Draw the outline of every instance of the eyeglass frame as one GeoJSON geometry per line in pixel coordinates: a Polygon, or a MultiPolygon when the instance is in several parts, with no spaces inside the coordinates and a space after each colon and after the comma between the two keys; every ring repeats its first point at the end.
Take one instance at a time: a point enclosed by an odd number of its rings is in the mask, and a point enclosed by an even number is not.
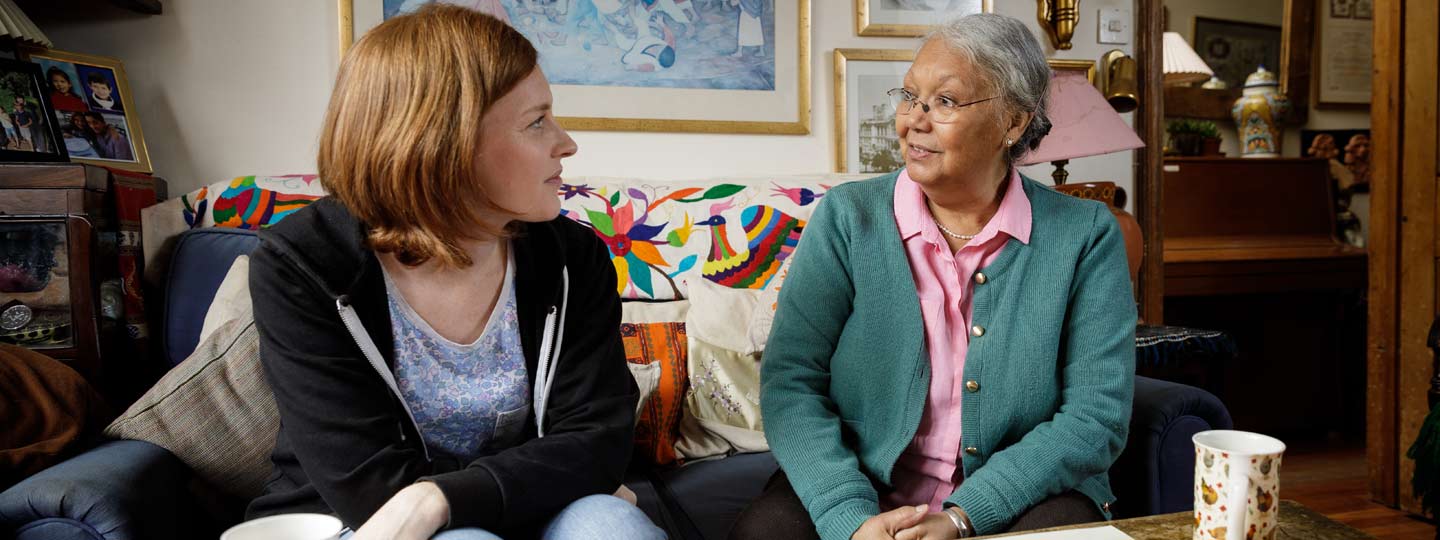
{"type": "MultiPolygon", "coordinates": [[[[886,92],[887,97],[893,101],[898,99],[900,104],[905,104],[909,104],[905,111],[900,111],[900,105],[895,106],[897,116],[910,114],[915,108],[916,103],[920,106],[924,114],[928,114],[932,108],[929,103],[921,102],[919,96],[902,87],[894,88],[886,92]],[[903,93],[897,99],[896,92],[903,93]],[[906,100],[905,95],[912,96],[906,100]]],[[[999,98],[1000,94],[991,97],[980,99],[959,104],[952,108],[957,111],[965,107],[999,98]]],[[[953,123],[954,119],[942,121],[937,118],[931,118],[931,121],[937,123],[953,123]]]]}

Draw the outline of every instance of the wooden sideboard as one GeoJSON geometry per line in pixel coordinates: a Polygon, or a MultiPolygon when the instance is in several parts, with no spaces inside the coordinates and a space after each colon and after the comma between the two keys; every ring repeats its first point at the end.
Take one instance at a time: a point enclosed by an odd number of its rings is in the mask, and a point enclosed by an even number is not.
{"type": "Polygon", "coordinates": [[[1234,338],[1238,354],[1220,366],[1207,366],[1221,373],[1213,390],[1228,405],[1238,428],[1299,437],[1340,435],[1351,439],[1363,431],[1365,379],[1364,354],[1367,251],[1344,244],[1336,236],[1334,191],[1324,159],[1174,158],[1163,162],[1164,324],[1222,330],[1234,338]]]}
{"type": "Polygon", "coordinates": [[[1342,244],[1336,235],[1334,193],[1324,159],[1170,158],[1164,161],[1164,209],[1162,213],[1164,238],[1165,297],[1359,288],[1365,288],[1366,250],[1342,244]]]}

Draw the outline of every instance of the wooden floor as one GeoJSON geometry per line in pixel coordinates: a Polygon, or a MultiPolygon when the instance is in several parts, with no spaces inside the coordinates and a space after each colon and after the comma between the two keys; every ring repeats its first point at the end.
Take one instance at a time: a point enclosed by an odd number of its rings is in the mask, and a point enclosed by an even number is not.
{"type": "Polygon", "coordinates": [[[1430,540],[1436,538],[1435,525],[1402,512],[1371,502],[1368,493],[1364,447],[1313,444],[1294,446],[1287,450],[1281,466],[1281,498],[1294,500],[1337,521],[1359,529],[1381,540],[1430,540]]]}

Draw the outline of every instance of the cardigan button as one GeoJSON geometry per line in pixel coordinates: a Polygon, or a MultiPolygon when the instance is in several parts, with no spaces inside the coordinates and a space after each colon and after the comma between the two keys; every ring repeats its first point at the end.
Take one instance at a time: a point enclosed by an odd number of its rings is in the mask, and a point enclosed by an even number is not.
{"type": "Polygon", "coordinates": [[[1111,512],[1111,502],[1107,502],[1102,505],[1103,510],[1108,513],[1111,512]]]}
{"type": "Polygon", "coordinates": [[[981,272],[977,272],[974,276],[975,283],[980,284],[985,284],[988,279],[986,275],[981,272]]]}
{"type": "Polygon", "coordinates": [[[978,456],[979,454],[978,448],[971,446],[973,447],[966,447],[964,450],[966,454],[973,456],[978,456]]]}
{"type": "Polygon", "coordinates": [[[978,325],[974,325],[971,330],[972,335],[976,337],[982,337],[985,333],[985,329],[978,325]]]}
{"type": "Polygon", "coordinates": [[[967,381],[965,384],[966,389],[972,393],[980,391],[980,386],[978,382],[974,380],[967,381]]]}

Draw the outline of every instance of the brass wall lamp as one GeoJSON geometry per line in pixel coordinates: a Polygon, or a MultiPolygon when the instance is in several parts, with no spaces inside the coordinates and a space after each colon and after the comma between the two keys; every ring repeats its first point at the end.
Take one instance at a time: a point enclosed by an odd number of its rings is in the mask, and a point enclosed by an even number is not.
{"type": "Polygon", "coordinates": [[[1100,65],[1099,90],[1113,108],[1118,112],[1124,113],[1133,111],[1138,107],[1137,88],[1137,65],[1134,59],[1117,49],[1108,52],[1102,57],[1100,65]]]}
{"type": "Polygon", "coordinates": [[[1079,18],[1078,5],[1080,0],[1038,0],[1038,19],[1050,37],[1053,46],[1058,50],[1068,50],[1072,48],[1071,40],[1079,18]]]}

